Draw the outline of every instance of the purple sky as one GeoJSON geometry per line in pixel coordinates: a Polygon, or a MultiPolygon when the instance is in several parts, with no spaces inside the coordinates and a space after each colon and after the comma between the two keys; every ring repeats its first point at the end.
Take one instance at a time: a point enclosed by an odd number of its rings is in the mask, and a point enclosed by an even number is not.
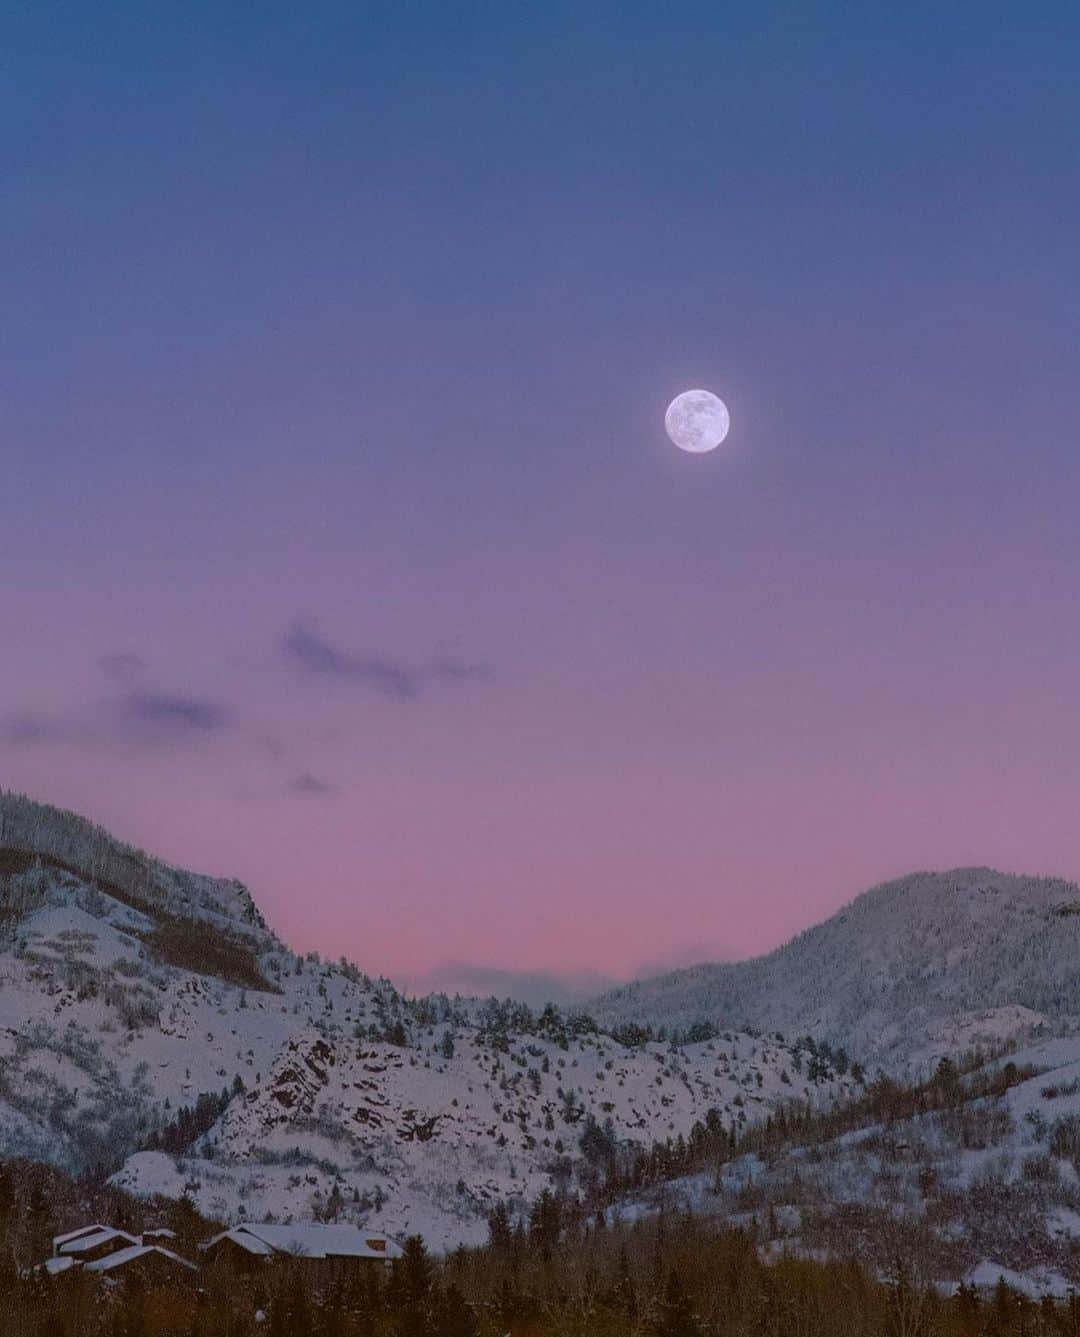
{"type": "Polygon", "coordinates": [[[1071,5],[908,6],[894,16],[837,5],[327,5],[17,6],[0,61],[0,613],[0,783],[79,810],[182,865],[242,877],[289,941],[419,984],[456,966],[600,976],[766,949],[884,876],[964,862],[1080,875],[1078,335],[1080,17],[1071,5]],[[729,441],[712,457],[684,457],[662,435],[667,400],[696,384],[720,392],[733,413],[729,441]]]}

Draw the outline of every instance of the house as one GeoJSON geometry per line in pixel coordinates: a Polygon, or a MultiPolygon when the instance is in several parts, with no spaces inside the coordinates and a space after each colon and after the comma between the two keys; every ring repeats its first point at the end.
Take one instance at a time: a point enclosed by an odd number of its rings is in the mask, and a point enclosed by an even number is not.
{"type": "Polygon", "coordinates": [[[121,1250],[84,1265],[83,1271],[110,1279],[122,1276],[125,1280],[133,1277],[147,1284],[166,1282],[186,1281],[199,1272],[197,1266],[170,1250],[157,1245],[136,1244],[126,1249],[121,1250]]]}
{"type": "Polygon", "coordinates": [[[137,1276],[148,1282],[183,1279],[199,1270],[195,1265],[158,1242],[175,1239],[173,1232],[166,1230],[149,1231],[140,1237],[112,1227],[96,1224],[53,1237],[53,1254],[37,1270],[53,1277],[69,1274],[76,1270],[106,1278],[137,1276]]]}
{"type": "Polygon", "coordinates": [[[75,1263],[84,1264],[102,1259],[113,1253],[141,1244],[141,1239],[122,1230],[99,1224],[94,1224],[54,1237],[52,1251],[53,1259],[65,1259],[75,1263]]]}
{"type": "Polygon", "coordinates": [[[328,1224],[302,1222],[287,1225],[247,1223],[235,1226],[199,1246],[209,1260],[227,1262],[244,1272],[276,1259],[299,1259],[327,1266],[335,1270],[356,1266],[387,1265],[402,1252],[397,1243],[384,1234],[349,1224],[328,1224]]]}

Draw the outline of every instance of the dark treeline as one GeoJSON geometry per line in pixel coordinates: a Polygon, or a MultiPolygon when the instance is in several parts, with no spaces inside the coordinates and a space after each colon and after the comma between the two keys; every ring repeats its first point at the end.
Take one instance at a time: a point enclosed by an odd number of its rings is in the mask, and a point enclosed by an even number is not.
{"type": "Polygon", "coordinates": [[[9,1278],[26,1272],[50,1256],[53,1237],[58,1233],[99,1222],[134,1233],[162,1226],[168,1226],[185,1246],[192,1249],[219,1225],[201,1216],[190,1199],[138,1199],[92,1176],[74,1178],[44,1163],[20,1159],[0,1162],[0,1293],[9,1278]]]}
{"type": "MultiPolygon", "coordinates": [[[[627,1194],[653,1188],[683,1176],[705,1172],[721,1173],[725,1164],[751,1153],[764,1157],[790,1144],[821,1144],[855,1130],[876,1125],[888,1125],[927,1114],[968,1109],[974,1111],[1001,1096],[1013,1086],[1038,1074],[1034,1067],[1007,1062],[999,1066],[989,1064],[985,1055],[975,1052],[957,1062],[942,1058],[933,1076],[922,1082],[901,1083],[883,1075],[866,1085],[859,1096],[824,1110],[804,1101],[792,1101],[779,1107],[762,1122],[741,1127],[732,1122],[725,1124],[718,1110],[710,1110],[704,1121],[696,1122],[686,1138],[682,1134],[642,1147],[618,1143],[610,1128],[587,1119],[579,1143],[586,1167],[579,1176],[587,1202],[594,1207],[610,1203],[627,1194]]],[[[972,1115],[972,1139],[978,1136],[979,1118],[972,1115]]]]}
{"type": "Polygon", "coordinates": [[[315,1262],[281,1261],[241,1277],[221,1267],[205,1269],[188,1284],[146,1286],[123,1280],[109,1287],[83,1273],[62,1278],[20,1277],[0,1250],[0,1337],[317,1337],[693,1337],[1060,1337],[1080,1335],[1080,1301],[1027,1300],[1003,1285],[984,1298],[966,1288],[951,1297],[933,1292],[898,1264],[891,1280],[877,1281],[855,1262],[823,1263],[784,1257],[765,1263],[753,1238],[687,1215],[667,1213],[632,1225],[603,1226],[586,1218],[577,1206],[549,1197],[530,1222],[480,1249],[459,1250],[443,1261],[432,1259],[417,1236],[407,1241],[404,1256],[385,1272],[381,1267],[326,1274],[315,1262]]]}
{"type": "Polygon", "coordinates": [[[151,1133],[145,1141],[141,1149],[163,1151],[177,1155],[188,1149],[193,1142],[212,1127],[224,1112],[234,1096],[244,1094],[245,1087],[242,1078],[237,1074],[231,1087],[224,1087],[219,1094],[205,1093],[199,1095],[194,1105],[180,1107],[167,1125],[151,1133]]]}
{"type": "MultiPolygon", "coordinates": [[[[544,1192],[523,1220],[498,1207],[490,1216],[488,1245],[434,1260],[416,1236],[407,1242],[404,1258],[392,1266],[327,1272],[316,1262],[280,1261],[242,1277],[217,1265],[172,1285],[149,1286],[130,1279],[108,1284],[82,1273],[51,1279],[27,1268],[47,1254],[52,1232],[83,1221],[89,1205],[79,1184],[0,1164],[0,1337],[322,1337],[707,1337],[1066,1337],[1080,1337],[1080,1299],[1031,1301],[1000,1285],[992,1295],[943,1295],[915,1275],[903,1255],[892,1261],[890,1279],[884,1281],[854,1261],[822,1262],[778,1255],[775,1242],[670,1208],[642,1220],[611,1223],[598,1208],[611,1196],[705,1169],[719,1173],[729,1160],[752,1151],[763,1155],[790,1142],[826,1141],[853,1128],[892,1124],[915,1115],[985,1106],[1033,1072],[1012,1064],[988,1065],[976,1055],[963,1063],[942,1062],[931,1079],[908,1086],[878,1078],[854,1101],[826,1112],[795,1102],[760,1126],[739,1130],[713,1116],[684,1137],[641,1151],[620,1147],[604,1126],[586,1120],[579,1142],[588,1170],[583,1191],[544,1192]]],[[[199,1261],[195,1244],[213,1228],[184,1201],[164,1210],[182,1252],[199,1261]]],[[[145,1207],[114,1193],[107,1219],[134,1229],[150,1223],[145,1207]]]]}

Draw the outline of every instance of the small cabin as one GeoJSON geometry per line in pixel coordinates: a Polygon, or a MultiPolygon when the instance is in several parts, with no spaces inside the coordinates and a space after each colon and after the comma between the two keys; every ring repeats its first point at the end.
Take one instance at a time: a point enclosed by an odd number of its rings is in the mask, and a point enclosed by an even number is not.
{"type": "Polygon", "coordinates": [[[79,1271],[106,1279],[135,1276],[148,1283],[187,1280],[198,1271],[196,1265],[164,1246],[176,1236],[165,1229],[148,1231],[140,1237],[99,1223],[53,1237],[52,1255],[36,1270],[54,1278],[79,1271]]]}
{"type": "Polygon", "coordinates": [[[86,1264],[83,1269],[86,1273],[103,1276],[106,1280],[116,1278],[135,1279],[147,1285],[190,1282],[198,1272],[197,1266],[168,1249],[155,1245],[137,1244],[86,1264]]]}
{"type": "Polygon", "coordinates": [[[69,1259],[73,1263],[85,1264],[102,1259],[112,1254],[142,1244],[140,1239],[122,1230],[100,1224],[95,1224],[54,1237],[52,1253],[54,1259],[69,1259]]]}

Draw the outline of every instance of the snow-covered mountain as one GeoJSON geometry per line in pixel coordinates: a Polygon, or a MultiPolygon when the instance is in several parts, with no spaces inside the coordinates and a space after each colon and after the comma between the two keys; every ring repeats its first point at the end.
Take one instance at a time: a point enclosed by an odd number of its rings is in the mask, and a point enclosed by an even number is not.
{"type": "Polygon", "coordinates": [[[925,1065],[942,1053],[1031,1036],[1074,1033],[1080,1024],[1080,888],[1066,880],[1008,875],[986,868],[964,868],[942,873],[918,873],[868,891],[834,916],[766,956],[735,964],[707,964],[624,986],[597,999],[588,1010],[606,1026],[637,1023],[683,1027],[697,1021],[810,1035],[844,1045],[853,1053],[891,1068],[925,1065]]]}
{"type": "Polygon", "coordinates": [[[873,1084],[832,1128],[793,1128],[788,1137],[730,1159],[718,1168],[677,1178],[611,1206],[610,1215],[626,1217],[681,1205],[755,1231],[766,1252],[855,1257],[884,1276],[892,1275],[899,1257],[914,1274],[950,1290],[959,1281],[990,1288],[1002,1274],[1012,1286],[1032,1296],[1076,1292],[1080,1276],[1080,1038],[1058,1037],[1018,1048],[961,1076],[955,1065],[946,1065],[914,1094],[886,1081],[873,1084]]]}
{"type": "Polygon", "coordinates": [[[373,980],[351,964],[296,956],[272,933],[241,884],[185,873],[126,845],[84,820],[12,794],[0,795],[0,1155],[22,1155],[78,1170],[94,1168],[137,1194],[191,1195],[206,1213],[218,1217],[355,1219],[400,1234],[419,1230],[433,1246],[481,1239],[490,1207],[501,1200],[526,1202],[554,1183],[580,1184],[611,1141],[645,1143],[689,1134],[698,1121],[743,1126],[793,1096],[824,1104],[847,1095],[855,1083],[818,1056],[808,1063],[798,1041],[731,1030],[689,1044],[623,1043],[588,1020],[491,1001],[403,998],[386,980],[373,980]]]}

